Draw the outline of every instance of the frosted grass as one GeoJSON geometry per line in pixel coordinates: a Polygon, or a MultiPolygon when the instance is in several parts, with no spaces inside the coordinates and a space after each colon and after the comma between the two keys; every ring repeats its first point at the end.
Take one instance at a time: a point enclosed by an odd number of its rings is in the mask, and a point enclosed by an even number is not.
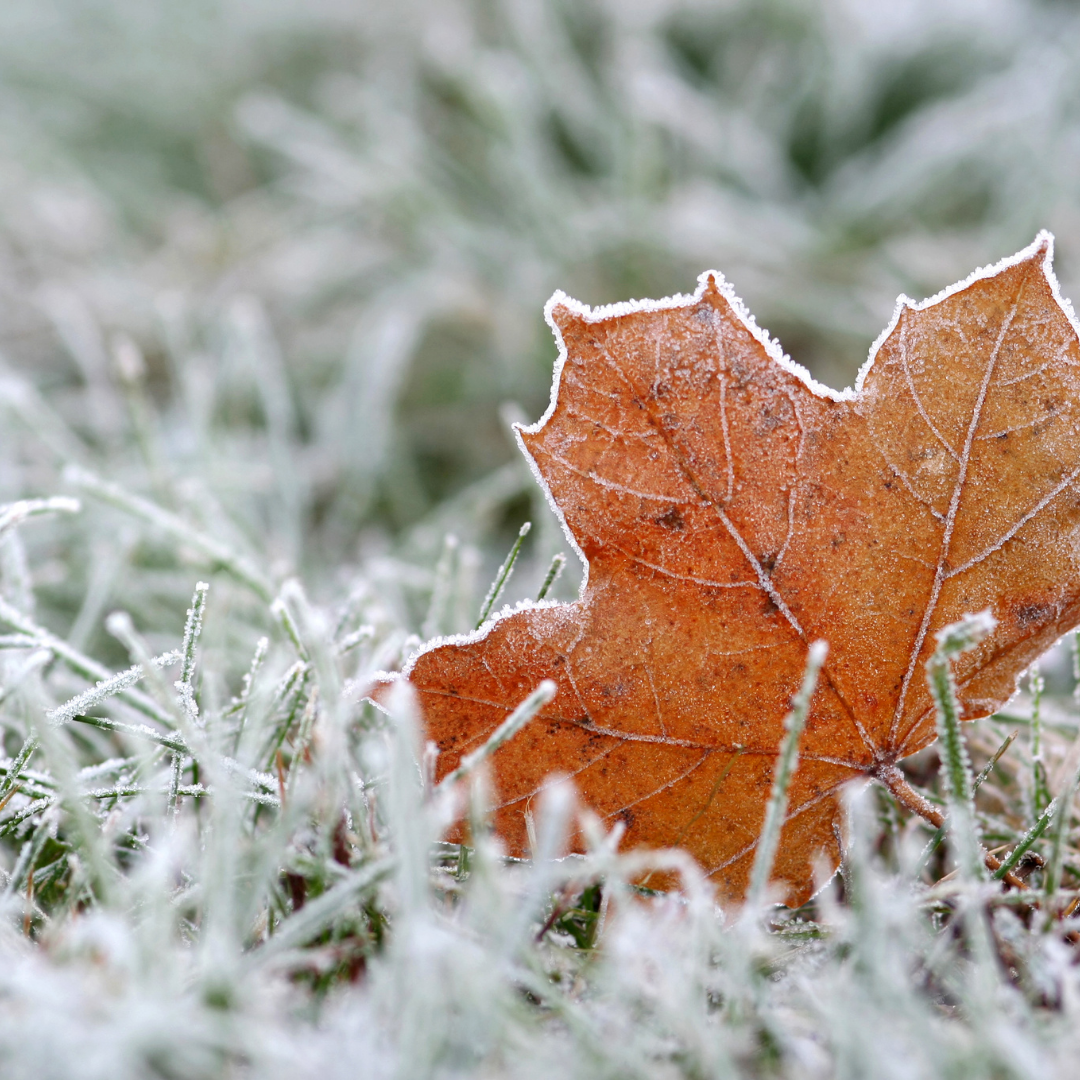
{"type": "MultiPolygon", "coordinates": [[[[2,714],[9,734],[74,703],[103,715],[41,730],[28,751],[6,763],[0,827],[6,862],[0,888],[0,1061],[11,1076],[285,1076],[619,1075],[950,1076],[1068,1076],[1076,1053],[1080,970],[1074,962],[1075,840],[1057,805],[1075,806],[1075,769],[1042,827],[1017,840],[1050,856],[1042,889],[1054,886],[1040,922],[1023,913],[1040,893],[958,893],[941,867],[922,872],[928,827],[911,818],[884,828],[873,789],[851,791],[845,870],[797,914],[766,906],[752,919],[718,908],[696,865],[678,852],[619,852],[619,839],[576,803],[571,785],[552,785],[534,809],[532,860],[507,860],[483,823],[492,796],[480,755],[460,780],[471,784],[465,805],[449,784],[434,792],[413,695],[400,685],[381,714],[341,688],[370,678],[397,631],[360,592],[317,605],[293,584],[263,610],[254,661],[233,669],[224,621],[249,592],[224,567],[173,620],[178,649],[166,655],[185,674],[159,706],[206,741],[196,750],[175,733],[120,719],[138,711],[114,692],[133,677],[126,671],[58,707],[49,701],[70,678],[59,664],[15,688],[2,714]],[[467,860],[439,838],[460,811],[471,816],[474,843],[467,860]],[[961,896],[968,925],[975,903],[985,937],[953,933],[953,906],[961,896]],[[647,894],[636,883],[659,869],[683,884],[671,893],[647,894]],[[589,854],[560,859],[570,830],[582,830],[589,854]],[[235,698],[212,690],[215,679],[238,686],[235,698]],[[272,738],[274,771],[259,772],[272,738]],[[594,944],[579,945],[591,914],[594,944]],[[600,909],[583,906],[599,884],[600,909]],[[213,751],[239,743],[235,760],[213,751]]],[[[1056,762],[1069,746],[1045,696],[1041,753],[1056,762]]],[[[545,684],[506,723],[519,728],[552,692],[545,684]]],[[[27,634],[3,653],[32,652],[39,639],[27,634]]],[[[1010,797],[1022,814],[1030,802],[1019,782],[1010,797]]]]}
{"type": "MultiPolygon", "coordinates": [[[[991,882],[957,880],[953,849],[875,788],[851,792],[843,871],[804,910],[721,911],[699,869],[679,852],[630,853],[559,784],[532,808],[533,860],[507,860],[484,824],[493,793],[482,761],[450,791],[436,789],[413,702],[397,701],[389,718],[361,701],[376,672],[396,669],[428,636],[468,633],[524,520],[534,522],[501,602],[575,596],[577,564],[561,575],[564,538],[511,441],[508,420],[534,421],[546,404],[555,349],[541,312],[556,287],[592,304],[687,291],[705,266],[719,267],[794,357],[836,388],[850,381],[900,292],[921,297],[1053,229],[1064,293],[1077,295],[1077,13],[1063,5],[816,2],[462,2],[150,5],[104,0],[88,15],[72,0],[11,0],[0,16],[0,772],[0,1071],[6,1077],[870,1077],[1071,1077],[1080,1054],[1076,780],[1080,751],[1072,678],[1058,653],[1042,663],[1035,719],[1024,698],[1002,718],[960,728],[976,770],[974,822],[983,843],[1030,886],[1004,897],[991,882]],[[465,852],[441,840],[453,812],[469,814],[476,844],[465,852]],[[587,838],[588,855],[559,859],[569,829],[587,838]],[[148,661],[180,652],[178,686],[148,661]],[[655,896],[639,884],[660,872],[678,886],[655,896]]],[[[946,796],[931,752],[909,762],[909,777],[931,801],[946,796]]]]}

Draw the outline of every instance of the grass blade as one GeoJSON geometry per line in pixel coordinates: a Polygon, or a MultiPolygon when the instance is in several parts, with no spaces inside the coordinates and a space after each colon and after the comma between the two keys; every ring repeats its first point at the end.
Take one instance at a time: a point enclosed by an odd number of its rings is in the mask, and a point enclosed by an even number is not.
{"type": "Polygon", "coordinates": [[[989,612],[966,616],[961,620],[942,629],[937,636],[938,645],[927,665],[927,679],[934,703],[943,767],[942,777],[948,811],[946,829],[954,847],[961,873],[974,880],[984,877],[984,873],[976,822],[970,761],[960,727],[960,711],[951,664],[955,657],[977,645],[993,629],[994,621],[989,612]]]}
{"type": "Polygon", "coordinates": [[[556,684],[550,680],[543,680],[531,694],[523,700],[504,722],[500,724],[482,746],[463,758],[459,767],[447,774],[439,784],[439,788],[446,790],[473,771],[478,766],[518,733],[524,726],[536,716],[541,709],[553,699],[557,690],[556,684]]]}
{"type": "Polygon", "coordinates": [[[506,559],[499,569],[481,607],[480,614],[474,628],[478,629],[488,618],[495,604],[501,595],[509,579],[525,538],[531,529],[531,522],[525,522],[521,527],[517,538],[506,559]]]}
{"type": "Polygon", "coordinates": [[[1057,805],[1053,799],[1040,815],[1035,824],[1031,827],[1009,855],[992,874],[993,880],[1001,880],[1016,867],[1026,853],[1043,834],[1054,817],[1057,805]]]}
{"type": "MultiPolygon", "coordinates": [[[[1018,735],[1018,731],[1014,730],[1005,739],[991,758],[975,778],[972,785],[972,796],[976,794],[984,782],[992,773],[998,762],[1011,745],[1018,735]]],[[[933,834],[923,850],[915,866],[914,875],[917,876],[921,874],[931,856],[945,838],[946,832],[945,827],[940,827],[933,834]]]]}
{"type": "Polygon", "coordinates": [[[772,788],[755,856],[746,903],[746,911],[756,911],[762,906],[771,874],[787,809],[790,783],[798,762],[798,748],[820,672],[827,654],[827,643],[817,640],[811,645],[801,686],[792,701],[792,708],[784,720],[785,735],[780,748],[775,769],[772,788]]]}
{"type": "Polygon", "coordinates": [[[1042,699],[1045,688],[1045,681],[1041,674],[1038,663],[1033,663],[1029,670],[1029,688],[1032,696],[1031,733],[1032,793],[1032,818],[1038,821],[1051,801],[1047,774],[1042,753],[1042,699]]]}
{"type": "Polygon", "coordinates": [[[539,601],[544,600],[550,590],[554,585],[560,576],[566,564],[566,556],[560,552],[554,556],[536,598],[539,601]]]}
{"type": "Polygon", "coordinates": [[[65,480],[89,494],[153,526],[198,550],[215,564],[246,586],[267,604],[272,601],[275,591],[270,580],[245,558],[225,544],[209,536],[190,525],[177,515],[125,490],[117,484],[103,480],[81,467],[72,465],[64,470],[65,480]]]}
{"type": "Polygon", "coordinates": [[[180,704],[191,723],[199,724],[199,710],[195,700],[193,683],[198,642],[201,632],[209,585],[201,581],[196,584],[191,605],[187,612],[183,641],[181,651],[181,668],[180,677],[175,686],[180,704]]]}
{"type": "Polygon", "coordinates": [[[1063,789],[1055,801],[1056,809],[1050,854],[1044,873],[1044,893],[1048,903],[1054,900],[1060,885],[1065,854],[1068,844],[1068,833],[1072,817],[1073,803],[1080,781],[1080,766],[1078,766],[1067,779],[1063,789]]]}

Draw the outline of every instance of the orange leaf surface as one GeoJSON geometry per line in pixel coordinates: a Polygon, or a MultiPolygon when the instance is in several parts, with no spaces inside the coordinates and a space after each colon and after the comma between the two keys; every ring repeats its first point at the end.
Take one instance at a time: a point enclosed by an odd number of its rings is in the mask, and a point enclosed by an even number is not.
{"type": "Polygon", "coordinates": [[[429,646],[406,669],[421,701],[442,777],[479,746],[541,679],[555,680],[559,691],[540,716],[494,755],[495,827],[513,854],[527,854],[525,811],[553,773],[572,776],[585,802],[608,823],[625,822],[625,846],[680,846],[691,852],[728,900],[743,896],[765,812],[785,715],[803,672],[809,642],[823,638],[831,647],[809,715],[773,875],[794,906],[812,895],[816,861],[835,867],[840,857],[839,788],[854,778],[895,779],[897,761],[934,741],[936,724],[923,670],[937,630],[966,613],[991,608],[998,622],[993,634],[957,662],[956,678],[966,719],[987,715],[1012,696],[1019,672],[1080,619],[1080,355],[1077,327],[1050,268],[1051,238],[1043,233],[1030,248],[921,304],[902,299],[853,389],[840,395],[816,384],[762,333],[718,274],[705,274],[694,296],[591,310],[557,293],[547,307],[561,350],[550,408],[538,425],[517,429],[521,443],[588,568],[579,601],[530,605],[501,615],[475,635],[429,646]]]}

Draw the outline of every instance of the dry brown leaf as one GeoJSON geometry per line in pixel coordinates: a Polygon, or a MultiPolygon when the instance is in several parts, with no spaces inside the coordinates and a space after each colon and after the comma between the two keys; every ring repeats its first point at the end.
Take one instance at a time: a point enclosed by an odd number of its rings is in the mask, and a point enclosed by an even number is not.
{"type": "Polygon", "coordinates": [[[816,384],[762,333],[718,274],[703,275],[695,296],[591,310],[557,294],[547,308],[561,348],[551,407],[540,422],[517,433],[588,568],[578,602],[533,605],[501,616],[473,636],[430,646],[406,670],[421,699],[442,777],[480,744],[542,678],[556,680],[558,694],[536,719],[494,756],[495,826],[513,854],[527,854],[526,810],[553,773],[572,776],[583,798],[607,823],[625,822],[627,846],[680,846],[691,852],[729,900],[743,896],[765,810],[785,714],[802,675],[809,641],[825,638],[831,649],[811,710],[773,876],[796,905],[811,895],[815,860],[839,863],[839,788],[854,777],[872,777],[903,793],[897,761],[932,742],[936,726],[923,670],[937,630],[968,612],[991,608],[998,621],[992,636],[959,660],[956,675],[966,719],[987,715],[1012,695],[1018,673],[1080,619],[1080,358],[1076,324],[1051,272],[1051,236],[1043,233],[1030,248],[919,305],[903,298],[853,390],[840,395],[816,384]]]}

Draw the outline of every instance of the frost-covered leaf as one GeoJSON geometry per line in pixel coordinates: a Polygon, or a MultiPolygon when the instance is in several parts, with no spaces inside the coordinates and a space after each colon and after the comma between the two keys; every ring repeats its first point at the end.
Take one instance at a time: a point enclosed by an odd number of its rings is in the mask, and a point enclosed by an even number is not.
{"type": "Polygon", "coordinates": [[[969,612],[990,608],[997,629],[956,663],[959,694],[967,719],[989,714],[1012,694],[1018,673],[1080,618],[1080,356],[1076,325],[1058,292],[1050,265],[1051,238],[1044,233],[1025,251],[920,305],[903,299],[852,392],[829,392],[781,355],[717,274],[705,274],[694,296],[592,310],[556,294],[547,310],[562,347],[551,408],[537,425],[519,430],[521,442],[589,569],[576,603],[536,605],[505,614],[468,639],[434,643],[407,670],[421,698],[443,776],[482,743],[541,679],[554,679],[559,692],[533,723],[493,755],[497,828],[514,854],[527,854],[526,811],[554,772],[572,776],[587,803],[608,822],[624,821],[628,845],[685,847],[730,899],[743,895],[763,819],[785,715],[803,670],[809,642],[824,638],[831,647],[807,724],[774,873],[793,905],[811,895],[815,861],[839,861],[839,788],[857,776],[887,779],[896,762],[935,739],[933,707],[922,671],[938,630],[969,612]]]}

